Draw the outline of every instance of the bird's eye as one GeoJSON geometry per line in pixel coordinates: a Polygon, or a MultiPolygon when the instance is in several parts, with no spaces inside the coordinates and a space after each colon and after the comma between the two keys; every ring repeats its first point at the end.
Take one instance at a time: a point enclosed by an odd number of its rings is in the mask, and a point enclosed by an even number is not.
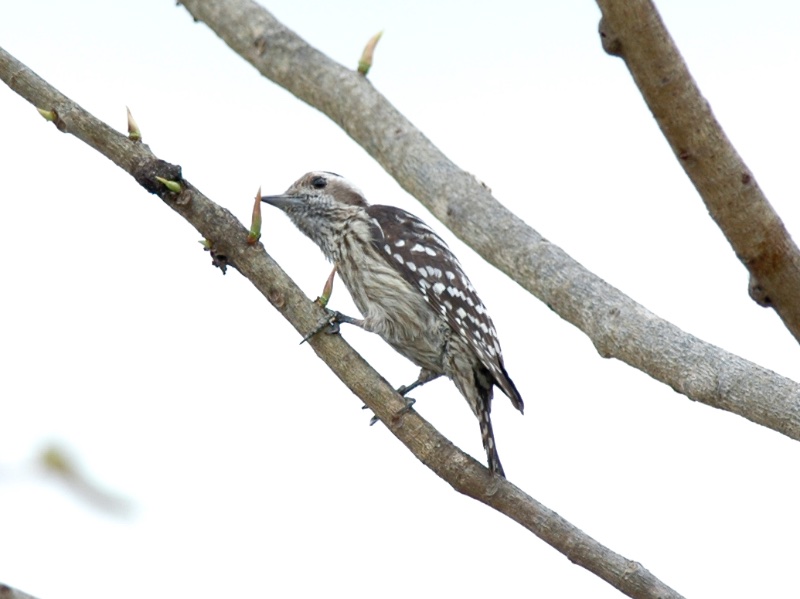
{"type": "Polygon", "coordinates": [[[313,187],[317,189],[321,189],[325,188],[327,184],[327,180],[323,177],[315,177],[312,181],[311,183],[313,187]]]}

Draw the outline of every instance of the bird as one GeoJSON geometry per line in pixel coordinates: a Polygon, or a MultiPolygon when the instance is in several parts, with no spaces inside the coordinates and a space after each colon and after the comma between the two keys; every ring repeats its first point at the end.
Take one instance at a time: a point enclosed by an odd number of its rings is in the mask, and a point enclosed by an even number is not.
{"type": "Polygon", "coordinates": [[[369,203],[362,192],[350,181],[333,172],[313,171],[302,176],[282,194],[262,197],[263,201],[283,211],[300,231],[312,240],[332,263],[361,314],[361,320],[334,312],[336,323],[349,323],[376,334],[397,351],[422,369],[416,381],[397,390],[404,396],[411,390],[443,375],[450,379],[467,402],[478,420],[489,469],[505,479],[505,473],[499,458],[491,421],[491,405],[494,387],[498,387],[522,414],[524,407],[523,399],[506,371],[496,330],[483,302],[445,241],[419,218],[397,207],[369,203]]]}

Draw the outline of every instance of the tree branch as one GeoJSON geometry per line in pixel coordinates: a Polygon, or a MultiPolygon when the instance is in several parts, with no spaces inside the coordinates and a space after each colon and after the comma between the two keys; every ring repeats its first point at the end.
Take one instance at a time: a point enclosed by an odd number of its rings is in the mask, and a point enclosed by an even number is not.
{"type": "MultiPolygon", "coordinates": [[[[455,446],[414,411],[405,411],[405,402],[339,335],[317,335],[309,341],[315,352],[342,381],[367,404],[389,429],[416,457],[459,492],[480,501],[516,521],[579,565],[587,569],[631,597],[646,599],[681,597],[639,564],[611,551],[504,479],[496,476],[455,446]]],[[[130,174],[148,191],[155,194],[190,223],[207,239],[212,240],[217,257],[226,261],[242,273],[299,332],[310,330],[323,316],[321,309],[307,298],[266,252],[261,244],[246,244],[248,231],[231,213],[210,200],[181,176],[179,167],[158,159],[146,145],[132,141],[112,129],[53,88],[24,65],[0,48],[0,79],[35,106],[54,112],[55,123],[60,130],[72,134],[94,148],[130,174]],[[182,192],[172,193],[156,180],[156,176],[180,182],[182,192]]]]}
{"type": "Polygon", "coordinates": [[[195,19],[204,22],[263,75],[326,114],[383,166],[385,170],[467,244],[590,338],[602,357],[618,359],[641,370],[693,400],[732,412],[800,441],[800,385],[694,337],[652,313],[592,273],[503,207],[485,186],[451,162],[371,85],[365,77],[336,63],[312,47],[251,0],[185,0],[181,2],[195,19]],[[479,219],[469,217],[476,214],[485,215],[479,219]]]}
{"type": "Polygon", "coordinates": [[[0,599],[36,599],[36,598],[23,592],[11,587],[4,584],[0,581],[0,599]]]}
{"type": "Polygon", "coordinates": [[[603,46],[608,53],[622,58],[680,164],[697,190],[714,220],[723,232],[740,260],[750,272],[750,294],[760,305],[773,307],[795,338],[800,342],[800,252],[744,162],[728,139],[696,84],[651,0],[597,0],[603,15],[599,28],[603,46]]]}

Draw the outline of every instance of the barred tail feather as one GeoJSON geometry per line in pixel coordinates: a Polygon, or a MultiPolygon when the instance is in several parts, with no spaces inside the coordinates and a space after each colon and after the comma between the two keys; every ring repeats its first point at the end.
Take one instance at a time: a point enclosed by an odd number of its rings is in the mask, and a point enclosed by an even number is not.
{"type": "Polygon", "coordinates": [[[501,476],[506,477],[498,455],[490,416],[494,385],[496,380],[489,370],[481,365],[475,368],[470,366],[467,372],[457,371],[452,380],[469,404],[480,425],[482,443],[487,456],[488,465],[491,470],[501,476]]]}
{"type": "Polygon", "coordinates": [[[486,407],[480,410],[479,417],[479,422],[481,431],[481,435],[484,448],[487,455],[487,459],[490,470],[505,478],[504,470],[501,464],[497,450],[489,411],[487,402],[486,407]]]}
{"type": "Polygon", "coordinates": [[[496,377],[497,381],[496,384],[511,401],[514,407],[520,411],[520,413],[524,413],[524,403],[520,394],[515,385],[509,376],[501,359],[500,362],[500,368],[502,376],[496,377]]]}

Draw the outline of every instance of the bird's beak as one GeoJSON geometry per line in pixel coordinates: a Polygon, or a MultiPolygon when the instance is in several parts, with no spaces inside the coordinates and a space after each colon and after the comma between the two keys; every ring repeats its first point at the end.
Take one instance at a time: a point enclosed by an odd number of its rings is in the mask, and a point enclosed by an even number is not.
{"type": "Polygon", "coordinates": [[[303,198],[297,196],[283,195],[277,195],[275,196],[266,196],[261,198],[263,203],[265,202],[278,208],[285,211],[300,204],[303,198]]]}

